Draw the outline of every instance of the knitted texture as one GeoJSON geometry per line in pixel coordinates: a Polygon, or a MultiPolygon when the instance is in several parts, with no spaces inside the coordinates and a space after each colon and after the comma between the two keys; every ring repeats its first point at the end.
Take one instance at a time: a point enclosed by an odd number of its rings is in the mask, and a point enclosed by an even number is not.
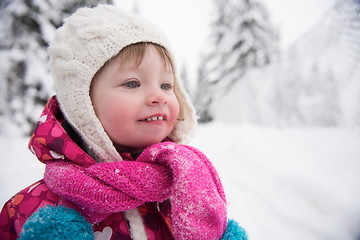
{"type": "MultiPolygon", "coordinates": [[[[66,118],[86,143],[90,150],[94,152],[99,161],[117,161],[121,158],[102,126],[94,111],[90,96],[91,81],[96,73],[107,61],[115,56],[125,47],[132,44],[142,42],[148,42],[160,45],[169,51],[171,57],[174,61],[168,41],[160,29],[148,21],[109,5],[100,5],[94,8],[81,8],[64,21],[64,25],[55,32],[55,36],[49,47],[50,63],[50,68],[54,78],[56,94],[62,110],[66,118]]],[[[186,142],[192,134],[196,127],[196,118],[194,109],[178,78],[175,77],[174,91],[180,105],[180,113],[179,118],[183,120],[177,123],[169,137],[176,142],[186,142]]],[[[173,71],[176,72],[175,65],[173,71]]]]}
{"type": "Polygon", "coordinates": [[[26,222],[23,228],[22,232],[20,236],[20,240],[35,240],[33,239],[42,240],[74,240],[72,239],[81,240],[93,240],[94,237],[91,225],[87,222],[81,214],[77,212],[73,209],[60,206],[46,206],[41,208],[36,212],[32,214],[26,222]]]}
{"type": "Polygon", "coordinates": [[[138,158],[136,162],[125,161],[115,162],[99,163],[86,168],[82,168],[72,163],[64,161],[48,162],[45,173],[45,180],[48,186],[57,194],[80,207],[84,212],[90,221],[95,222],[105,218],[108,214],[134,208],[146,202],[160,202],[170,198],[172,213],[171,212],[173,234],[175,239],[220,239],[226,229],[226,202],[224,192],[218,176],[214,168],[206,157],[200,151],[188,146],[167,142],[154,145],[146,149],[138,158]]]}

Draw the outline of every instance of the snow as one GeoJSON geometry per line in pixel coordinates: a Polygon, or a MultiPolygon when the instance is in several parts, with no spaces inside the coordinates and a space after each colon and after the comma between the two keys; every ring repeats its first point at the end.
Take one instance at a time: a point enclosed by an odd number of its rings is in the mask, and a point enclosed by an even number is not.
{"type": "MultiPolygon", "coordinates": [[[[247,231],[251,239],[291,239],[324,240],[339,239],[346,240],[355,239],[359,236],[360,212],[360,176],[359,172],[360,166],[359,155],[360,129],[318,128],[287,128],[261,127],[253,125],[229,124],[217,122],[199,126],[199,130],[191,144],[204,152],[212,161],[218,170],[223,182],[229,203],[229,217],[238,221],[247,231]]],[[[44,167],[31,153],[27,148],[28,138],[18,138],[0,137],[0,159],[0,178],[1,188],[0,203],[2,204],[14,194],[42,177],[44,167]]]]}
{"type": "Polygon", "coordinates": [[[229,216],[233,217],[241,223],[249,233],[251,239],[354,239],[351,235],[359,226],[359,217],[360,179],[358,172],[360,163],[358,159],[360,153],[356,146],[359,142],[359,135],[353,130],[296,128],[281,129],[216,123],[205,127],[200,133],[202,137],[195,139],[194,144],[204,151],[214,162],[222,177],[226,192],[229,199],[229,216]]]}
{"type": "Polygon", "coordinates": [[[6,137],[2,136],[0,138],[0,186],[1,184],[0,200],[1,206],[7,200],[14,194],[20,190],[28,186],[34,182],[41,179],[43,174],[44,166],[43,164],[36,160],[34,155],[28,150],[27,146],[29,138],[6,137]]]}

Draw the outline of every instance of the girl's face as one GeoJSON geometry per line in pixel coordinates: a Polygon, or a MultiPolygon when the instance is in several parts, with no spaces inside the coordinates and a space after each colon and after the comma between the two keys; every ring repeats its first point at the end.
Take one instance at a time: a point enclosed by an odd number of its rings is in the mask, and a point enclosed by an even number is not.
{"type": "Polygon", "coordinates": [[[173,89],[174,83],[174,75],[171,67],[153,46],[149,44],[139,65],[134,61],[123,61],[119,65],[119,60],[115,59],[107,63],[99,73],[94,77],[91,89],[91,96],[96,114],[110,138],[119,152],[136,152],[153,144],[160,142],[170,134],[177,120],[179,113],[179,104],[173,89]]]}

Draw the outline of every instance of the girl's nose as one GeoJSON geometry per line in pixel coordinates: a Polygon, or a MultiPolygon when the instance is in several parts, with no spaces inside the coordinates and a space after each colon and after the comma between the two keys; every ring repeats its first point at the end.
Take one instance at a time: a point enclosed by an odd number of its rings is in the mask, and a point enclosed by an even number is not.
{"type": "Polygon", "coordinates": [[[164,104],[167,103],[167,99],[165,93],[160,89],[156,90],[154,90],[149,93],[147,97],[147,104],[152,105],[160,104],[164,104]]]}

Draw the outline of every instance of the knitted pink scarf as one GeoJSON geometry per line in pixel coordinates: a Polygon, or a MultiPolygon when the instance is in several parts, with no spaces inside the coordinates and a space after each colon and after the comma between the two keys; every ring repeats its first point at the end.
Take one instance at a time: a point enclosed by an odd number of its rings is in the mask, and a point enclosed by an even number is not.
{"type": "Polygon", "coordinates": [[[167,142],[151,146],[143,151],[136,161],[124,161],[100,163],[85,168],[68,161],[48,161],[45,173],[45,181],[50,189],[68,201],[82,209],[92,223],[100,222],[112,213],[121,212],[137,207],[147,202],[161,202],[170,198],[172,209],[171,216],[174,239],[220,239],[226,228],[226,202],[224,192],[218,176],[214,168],[205,155],[191,147],[167,142]]]}

